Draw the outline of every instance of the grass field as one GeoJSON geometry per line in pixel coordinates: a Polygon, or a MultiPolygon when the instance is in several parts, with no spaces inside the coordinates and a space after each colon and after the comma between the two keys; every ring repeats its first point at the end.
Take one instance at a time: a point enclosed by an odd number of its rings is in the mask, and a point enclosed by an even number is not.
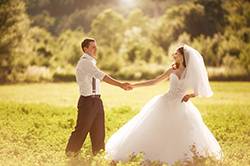
{"type": "MultiPolygon", "coordinates": [[[[70,161],[64,155],[64,151],[65,145],[75,123],[76,114],[76,110],[75,106],[78,98],[78,89],[75,83],[48,83],[44,84],[32,84],[0,85],[0,165],[98,165],[107,165],[108,161],[104,160],[102,155],[94,157],[91,156],[91,148],[89,138],[86,142],[82,151],[81,158],[76,161],[70,161]]],[[[224,154],[224,161],[217,163],[212,163],[213,165],[238,166],[250,165],[250,83],[244,82],[212,82],[211,84],[214,91],[214,96],[210,98],[197,98],[192,100],[200,111],[206,124],[214,134],[222,147],[224,154]]],[[[166,92],[169,84],[164,82],[158,85],[150,87],[137,89],[127,92],[102,83],[102,100],[103,98],[106,114],[106,140],[123,124],[138,112],[143,105],[152,97],[166,92]]],[[[139,165],[139,160],[135,159],[128,163],[119,165],[139,165]]]]}

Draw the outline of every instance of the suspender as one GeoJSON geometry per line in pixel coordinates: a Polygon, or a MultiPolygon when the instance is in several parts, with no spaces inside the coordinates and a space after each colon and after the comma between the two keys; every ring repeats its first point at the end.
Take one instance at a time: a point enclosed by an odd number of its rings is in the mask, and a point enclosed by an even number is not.
{"type": "Polygon", "coordinates": [[[96,94],[96,80],[93,76],[92,81],[92,93],[95,94],[96,94]]]}

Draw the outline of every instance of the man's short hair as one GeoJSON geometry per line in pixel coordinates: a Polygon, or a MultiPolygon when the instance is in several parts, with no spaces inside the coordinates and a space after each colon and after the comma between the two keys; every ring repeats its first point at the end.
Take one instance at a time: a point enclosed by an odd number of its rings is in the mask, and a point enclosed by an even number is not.
{"type": "Polygon", "coordinates": [[[86,38],[82,41],[81,45],[83,52],[85,52],[84,49],[86,46],[88,49],[90,42],[95,42],[95,39],[93,38],[86,38]]]}

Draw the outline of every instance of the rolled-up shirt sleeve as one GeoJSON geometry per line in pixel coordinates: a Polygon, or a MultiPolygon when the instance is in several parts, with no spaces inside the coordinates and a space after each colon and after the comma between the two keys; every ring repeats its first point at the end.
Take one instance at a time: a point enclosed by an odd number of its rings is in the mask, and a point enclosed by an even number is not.
{"type": "Polygon", "coordinates": [[[103,79],[106,74],[95,66],[93,63],[89,62],[88,61],[88,65],[87,69],[90,75],[93,75],[96,79],[103,80],[103,79]]]}

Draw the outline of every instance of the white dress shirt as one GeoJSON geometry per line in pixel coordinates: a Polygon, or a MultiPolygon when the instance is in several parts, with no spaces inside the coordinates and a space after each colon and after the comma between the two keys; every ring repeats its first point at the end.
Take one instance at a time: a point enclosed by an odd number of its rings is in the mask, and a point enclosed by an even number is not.
{"type": "Polygon", "coordinates": [[[92,57],[89,55],[85,53],[80,59],[77,64],[76,69],[76,79],[77,83],[79,86],[80,95],[85,96],[96,95],[100,95],[100,80],[102,80],[106,74],[100,70],[96,67],[96,60],[92,57]],[[96,92],[93,92],[92,81],[93,78],[97,79],[96,80],[95,82],[96,92]]]}

